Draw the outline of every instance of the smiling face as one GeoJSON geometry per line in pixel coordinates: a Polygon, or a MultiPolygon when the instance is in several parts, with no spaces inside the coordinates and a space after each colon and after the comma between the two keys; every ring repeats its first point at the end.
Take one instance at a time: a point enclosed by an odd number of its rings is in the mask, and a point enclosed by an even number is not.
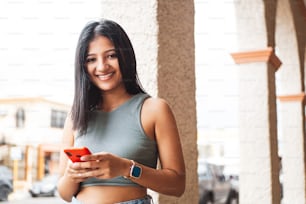
{"type": "Polygon", "coordinates": [[[102,92],[102,93],[118,91],[119,89],[120,91],[125,90],[125,88],[122,80],[122,76],[120,70],[119,63],[115,48],[113,44],[107,37],[101,36],[96,36],[90,43],[88,49],[88,53],[86,59],[86,66],[90,79],[102,92]]]}

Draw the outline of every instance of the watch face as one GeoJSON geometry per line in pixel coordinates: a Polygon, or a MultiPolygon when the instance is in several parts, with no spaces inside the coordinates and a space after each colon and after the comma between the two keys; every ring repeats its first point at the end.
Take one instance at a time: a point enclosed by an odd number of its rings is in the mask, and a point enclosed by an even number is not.
{"type": "Polygon", "coordinates": [[[137,166],[134,166],[133,170],[132,171],[132,176],[136,178],[139,178],[141,174],[141,170],[142,172],[141,167],[137,166]]]}

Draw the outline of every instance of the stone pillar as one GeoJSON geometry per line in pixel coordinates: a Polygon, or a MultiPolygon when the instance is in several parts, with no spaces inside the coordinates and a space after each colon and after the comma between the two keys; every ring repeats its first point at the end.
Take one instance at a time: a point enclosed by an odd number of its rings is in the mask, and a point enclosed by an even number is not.
{"type": "Polygon", "coordinates": [[[158,38],[158,43],[159,47],[158,52],[158,95],[168,100],[174,111],[177,121],[183,146],[187,174],[186,187],[186,192],[182,198],[176,199],[160,195],[160,203],[180,203],[184,204],[189,203],[198,203],[197,170],[197,147],[196,114],[195,91],[195,60],[194,37],[194,4],[193,0],[182,0],[170,1],[158,0],[158,17],[157,15],[159,29],[158,38]]]}
{"type": "Polygon", "coordinates": [[[282,159],[282,174],[283,198],[283,204],[305,204],[306,193],[305,172],[306,174],[305,161],[305,106],[304,102],[305,80],[304,73],[305,75],[305,43],[306,39],[305,34],[306,27],[305,22],[305,15],[301,11],[303,5],[302,1],[280,0],[277,8],[276,45],[278,55],[282,61],[282,67],[277,74],[279,106],[279,128],[280,152],[282,159]]]}
{"type": "Polygon", "coordinates": [[[305,204],[305,197],[306,199],[305,190],[305,141],[304,137],[305,133],[305,121],[304,106],[305,96],[304,92],[299,94],[293,95],[279,96],[280,104],[280,135],[281,135],[280,139],[282,163],[282,175],[281,179],[283,187],[283,204],[305,204]]]}
{"type": "Polygon", "coordinates": [[[236,11],[237,38],[239,53],[232,54],[239,67],[239,74],[240,78],[239,91],[239,106],[240,118],[239,131],[241,155],[240,189],[240,203],[247,204],[265,203],[266,204],[280,204],[279,162],[278,154],[276,101],[275,72],[281,63],[274,53],[275,39],[276,9],[276,0],[244,0],[234,2],[236,11]]]}
{"type": "Polygon", "coordinates": [[[276,41],[278,55],[282,59],[283,65],[277,74],[279,103],[280,111],[279,123],[281,152],[280,152],[282,159],[282,170],[283,204],[306,204],[306,181],[305,175],[306,171],[305,162],[305,108],[304,100],[305,82],[304,76],[305,62],[305,17],[301,7],[301,1],[296,1],[282,0],[278,2],[277,12],[276,41]]]}
{"type": "Polygon", "coordinates": [[[194,4],[193,0],[178,0],[174,1],[152,0],[143,1],[139,0],[128,1],[124,0],[101,0],[102,18],[110,18],[122,25],[130,37],[135,49],[140,79],[144,87],[151,95],[165,98],[171,106],[176,118],[180,134],[186,166],[186,191],[182,197],[178,198],[156,194],[154,196],[154,203],[179,203],[183,204],[190,203],[198,203],[197,155],[196,107],[195,98],[195,65],[194,34],[194,4]]]}
{"type": "Polygon", "coordinates": [[[239,119],[240,155],[240,187],[239,202],[245,204],[256,204],[260,203],[271,204],[276,204],[280,202],[279,167],[277,137],[276,110],[275,77],[274,73],[281,64],[279,60],[275,55],[272,48],[263,50],[234,53],[232,55],[235,61],[239,66],[239,119]]]}

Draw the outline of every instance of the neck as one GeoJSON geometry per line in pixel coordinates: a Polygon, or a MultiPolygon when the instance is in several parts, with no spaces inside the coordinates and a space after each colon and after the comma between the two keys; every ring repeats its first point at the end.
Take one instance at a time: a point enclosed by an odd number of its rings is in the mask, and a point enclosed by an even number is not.
{"type": "Polygon", "coordinates": [[[132,97],[131,96],[131,95],[124,90],[125,91],[123,91],[119,93],[103,93],[103,101],[101,105],[101,109],[106,112],[109,112],[115,109],[125,102],[132,97]]]}

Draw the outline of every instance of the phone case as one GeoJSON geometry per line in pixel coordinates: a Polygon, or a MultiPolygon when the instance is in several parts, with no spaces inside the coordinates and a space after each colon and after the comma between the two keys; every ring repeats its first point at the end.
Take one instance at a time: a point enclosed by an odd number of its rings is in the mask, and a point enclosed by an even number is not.
{"type": "Polygon", "coordinates": [[[82,156],[91,154],[90,150],[86,147],[82,147],[78,148],[74,147],[75,148],[64,149],[64,151],[69,158],[72,162],[83,162],[80,159],[82,156]]]}

